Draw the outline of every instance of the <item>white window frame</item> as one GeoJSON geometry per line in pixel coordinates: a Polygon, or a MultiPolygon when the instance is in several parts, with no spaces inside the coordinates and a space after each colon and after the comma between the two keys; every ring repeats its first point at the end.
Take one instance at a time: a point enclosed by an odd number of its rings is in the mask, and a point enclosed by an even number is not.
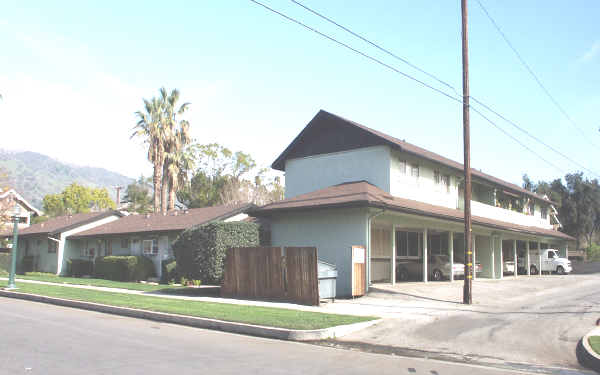
{"type": "Polygon", "coordinates": [[[157,237],[152,239],[146,239],[142,241],[142,251],[144,255],[157,255],[159,251],[158,245],[158,241],[157,237]],[[146,246],[147,243],[150,243],[150,251],[147,251],[146,246]]]}
{"type": "Polygon", "coordinates": [[[129,238],[122,238],[121,241],[120,245],[121,249],[131,250],[131,242],[129,238]],[[127,245],[124,247],[123,245],[125,242],[125,240],[127,245]]]}
{"type": "Polygon", "coordinates": [[[400,228],[395,228],[394,232],[395,240],[397,242],[397,232],[406,232],[406,234],[413,233],[417,234],[417,256],[409,255],[410,251],[408,247],[408,234],[407,237],[407,255],[398,255],[398,245],[396,242],[395,251],[395,255],[396,259],[408,260],[413,259],[420,259],[422,255],[422,242],[423,232],[416,230],[408,230],[400,228]]]}
{"type": "Polygon", "coordinates": [[[419,165],[417,164],[412,164],[410,165],[411,169],[410,172],[411,176],[418,180],[420,176],[420,172],[419,165]],[[415,173],[416,170],[416,175],[415,173]]]}

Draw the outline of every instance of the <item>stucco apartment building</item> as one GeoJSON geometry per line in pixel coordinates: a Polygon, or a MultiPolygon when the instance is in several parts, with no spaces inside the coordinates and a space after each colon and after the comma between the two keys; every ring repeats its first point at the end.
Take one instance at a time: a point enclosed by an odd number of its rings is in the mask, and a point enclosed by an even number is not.
{"type": "MultiPolygon", "coordinates": [[[[337,296],[350,296],[352,285],[352,246],[363,246],[366,250],[367,287],[376,282],[396,283],[396,263],[413,260],[424,264],[423,281],[428,282],[427,262],[430,254],[448,255],[451,262],[464,260],[463,165],[440,155],[321,110],[274,162],[272,168],[285,172],[285,199],[262,207],[252,212],[253,216],[270,218],[272,246],[317,246],[320,260],[337,265],[338,271],[337,296]]],[[[479,277],[503,278],[503,260],[525,257],[533,262],[534,249],[549,247],[558,249],[566,257],[571,237],[557,230],[560,224],[555,215],[554,202],[520,187],[476,170],[472,170],[473,182],[472,194],[473,248],[476,260],[483,267],[479,277]]]]}

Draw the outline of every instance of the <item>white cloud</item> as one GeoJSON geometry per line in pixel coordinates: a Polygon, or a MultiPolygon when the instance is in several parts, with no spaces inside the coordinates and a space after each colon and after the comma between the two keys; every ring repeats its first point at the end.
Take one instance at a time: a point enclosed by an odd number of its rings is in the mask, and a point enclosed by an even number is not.
{"type": "Polygon", "coordinates": [[[591,62],[594,58],[600,54],[600,41],[596,41],[580,58],[579,61],[584,63],[591,62]]]}

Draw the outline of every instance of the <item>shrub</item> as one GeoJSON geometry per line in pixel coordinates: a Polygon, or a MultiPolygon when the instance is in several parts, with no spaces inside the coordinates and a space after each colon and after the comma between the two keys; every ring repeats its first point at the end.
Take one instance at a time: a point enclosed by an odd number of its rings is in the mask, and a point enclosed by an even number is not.
{"type": "Polygon", "coordinates": [[[179,276],[194,280],[199,280],[204,284],[220,284],[223,276],[224,263],[227,249],[233,247],[258,246],[259,242],[258,224],[246,222],[216,222],[190,228],[181,233],[173,245],[179,276]]]}
{"type": "Polygon", "coordinates": [[[11,254],[9,253],[0,253],[0,275],[4,276],[5,275],[9,274],[11,265],[11,254]]]}
{"type": "Polygon", "coordinates": [[[69,276],[78,277],[86,275],[93,275],[93,263],[91,260],[77,259],[68,259],[67,262],[67,272],[69,276]]]}
{"type": "Polygon", "coordinates": [[[175,259],[170,258],[162,261],[161,264],[162,273],[161,276],[161,283],[166,284],[170,282],[180,280],[177,271],[177,264],[175,259]]]}
{"type": "Polygon", "coordinates": [[[96,259],[94,267],[94,277],[118,281],[134,281],[145,280],[150,277],[155,277],[155,272],[153,262],[149,258],[142,256],[105,256],[96,259]]]}
{"type": "Polygon", "coordinates": [[[595,243],[592,243],[587,249],[587,257],[588,261],[600,261],[600,245],[595,243]]]}

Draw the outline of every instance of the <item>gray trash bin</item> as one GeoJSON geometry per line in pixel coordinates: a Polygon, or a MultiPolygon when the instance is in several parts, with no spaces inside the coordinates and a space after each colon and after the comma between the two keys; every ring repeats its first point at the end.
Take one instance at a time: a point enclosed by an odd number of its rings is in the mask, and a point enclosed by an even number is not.
{"type": "Polygon", "coordinates": [[[319,297],[321,299],[330,299],[334,300],[336,296],[336,281],[338,272],[336,266],[322,261],[318,261],[318,275],[319,297]]]}

